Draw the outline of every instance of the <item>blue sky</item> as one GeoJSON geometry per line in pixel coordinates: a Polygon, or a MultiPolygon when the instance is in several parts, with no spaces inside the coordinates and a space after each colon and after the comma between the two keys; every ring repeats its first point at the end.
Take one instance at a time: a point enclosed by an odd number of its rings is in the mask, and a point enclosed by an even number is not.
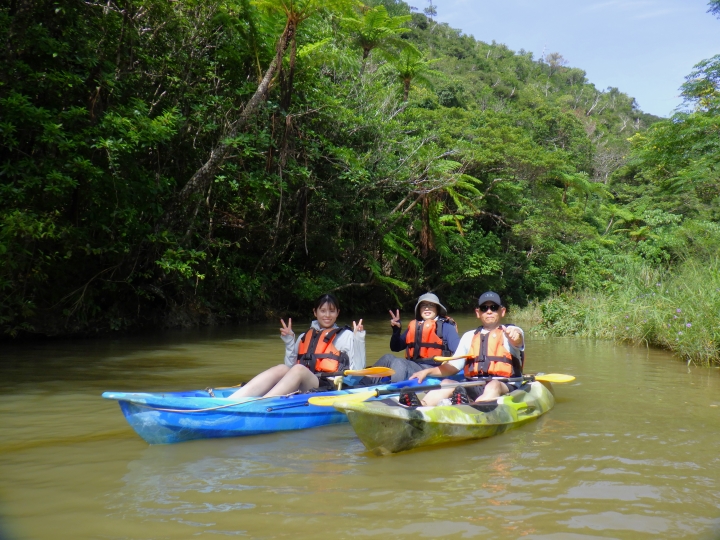
{"type": "MultiPolygon", "coordinates": [[[[433,0],[437,10],[437,19],[482,41],[503,43],[516,52],[521,49],[534,53],[536,60],[544,53],[559,52],[568,62],[569,66],[586,70],[589,81],[601,90],[613,86],[636,99],[642,110],[660,116],[669,116],[682,101],[679,97],[679,88],[696,63],[720,53],[720,20],[707,13],[707,0],[433,0]]],[[[407,0],[420,11],[428,6],[427,0],[407,0]]]]}

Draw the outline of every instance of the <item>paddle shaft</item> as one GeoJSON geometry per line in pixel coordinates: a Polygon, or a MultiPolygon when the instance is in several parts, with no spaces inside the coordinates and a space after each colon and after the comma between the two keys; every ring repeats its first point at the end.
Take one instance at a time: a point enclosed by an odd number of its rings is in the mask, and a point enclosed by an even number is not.
{"type": "Polygon", "coordinates": [[[486,384],[492,380],[498,380],[502,382],[520,382],[526,379],[526,377],[518,377],[514,378],[486,378],[481,380],[464,382],[459,382],[456,384],[444,384],[427,385],[409,386],[401,388],[397,388],[379,389],[375,390],[377,396],[382,395],[401,393],[406,390],[414,392],[453,388],[458,387],[480,386],[486,384]]]}
{"type": "Polygon", "coordinates": [[[433,357],[433,360],[439,362],[446,362],[463,359],[469,359],[475,357],[472,355],[460,355],[462,356],[457,356],[447,357],[437,356],[433,357]]]}
{"type": "Polygon", "coordinates": [[[398,394],[406,392],[428,391],[442,389],[453,389],[457,387],[478,386],[484,385],[491,381],[495,380],[512,383],[521,382],[529,382],[538,381],[542,383],[556,383],[570,382],[576,378],[574,376],[559,374],[537,374],[535,375],[527,375],[520,377],[509,378],[499,377],[488,377],[473,381],[450,384],[443,384],[408,386],[399,387],[395,384],[391,388],[381,389],[377,389],[365,392],[351,392],[347,394],[335,396],[315,396],[308,399],[308,404],[319,406],[333,406],[335,402],[339,401],[354,402],[362,402],[383,395],[398,394]]]}
{"type": "Polygon", "coordinates": [[[342,371],[330,373],[319,372],[315,374],[319,377],[332,377],[349,375],[350,374],[350,370],[344,370],[346,371],[342,371]]]}
{"type": "Polygon", "coordinates": [[[331,373],[316,373],[320,377],[350,376],[366,376],[387,377],[392,376],[395,372],[393,369],[384,367],[370,367],[357,370],[347,370],[331,373]]]}

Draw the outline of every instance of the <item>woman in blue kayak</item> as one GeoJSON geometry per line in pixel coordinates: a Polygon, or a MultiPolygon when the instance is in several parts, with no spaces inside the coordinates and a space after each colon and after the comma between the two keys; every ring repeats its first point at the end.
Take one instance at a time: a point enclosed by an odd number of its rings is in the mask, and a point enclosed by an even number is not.
{"type": "MultiPolygon", "coordinates": [[[[344,370],[359,370],[365,367],[365,333],[361,318],[358,323],[353,322],[353,328],[336,326],[336,321],[340,313],[339,302],[333,294],[324,294],[316,300],[313,311],[315,318],[310,328],[296,339],[292,326],[292,319],[281,320],[280,335],[285,344],[285,353],[284,364],[274,366],[256,376],[229,397],[233,398],[246,397],[269,397],[309,391],[322,385],[332,387],[326,376],[341,375],[344,370]]],[[[354,382],[353,378],[347,378],[346,383],[350,384],[354,382]]]]}

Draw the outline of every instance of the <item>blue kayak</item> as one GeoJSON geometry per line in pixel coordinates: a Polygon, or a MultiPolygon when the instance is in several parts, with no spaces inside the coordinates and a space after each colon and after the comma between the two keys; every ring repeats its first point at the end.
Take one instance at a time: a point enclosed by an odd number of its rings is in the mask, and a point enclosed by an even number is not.
{"type": "Polygon", "coordinates": [[[103,392],[103,398],[117,401],[127,421],[137,434],[150,444],[167,444],[199,439],[256,435],[284,431],[304,429],[346,422],[348,416],[332,407],[309,405],[308,398],[313,396],[345,395],[379,388],[390,389],[416,385],[417,380],[367,387],[361,387],[317,393],[300,394],[268,398],[228,398],[238,388],[212,389],[212,395],[206,390],[148,393],[103,392]]]}

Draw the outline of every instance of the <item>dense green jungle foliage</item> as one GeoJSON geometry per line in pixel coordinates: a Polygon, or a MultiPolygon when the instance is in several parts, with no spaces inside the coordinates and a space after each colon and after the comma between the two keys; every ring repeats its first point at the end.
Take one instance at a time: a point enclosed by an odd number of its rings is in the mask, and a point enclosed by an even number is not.
{"type": "MultiPolygon", "coordinates": [[[[532,307],[540,312],[537,318],[540,330],[547,334],[609,338],[639,344],[659,346],[671,350],[689,362],[707,365],[720,363],[720,268],[717,263],[720,245],[720,54],[697,64],[681,89],[686,106],[669,119],[653,124],[648,130],[637,133],[630,139],[632,146],[626,163],[613,173],[609,188],[614,195],[612,223],[608,228],[618,242],[616,249],[622,258],[612,267],[620,274],[603,288],[590,287],[583,291],[566,291],[532,307]]],[[[712,0],[709,12],[720,18],[720,1],[712,0]]]]}
{"type": "Polygon", "coordinates": [[[720,243],[720,54],[696,65],[682,89],[688,108],[632,137],[632,150],[626,164],[615,172],[611,186],[614,196],[614,236],[626,239],[620,243],[622,262],[613,266],[621,275],[608,284],[600,295],[598,288],[552,296],[540,305],[539,327],[546,334],[609,338],[670,349],[688,361],[707,365],[720,362],[720,269],[718,262],[720,243]]]}
{"type": "Polygon", "coordinates": [[[165,0],[83,1],[14,0],[0,7],[0,31],[5,48],[0,55],[0,324],[3,336],[80,334],[153,325],[201,324],[309,312],[310,301],[324,290],[337,292],[347,311],[363,314],[409,304],[418,293],[433,289],[455,310],[469,307],[480,290],[495,288],[519,305],[569,291],[611,291],[623,287],[628,263],[667,268],[711,255],[718,246],[718,57],[698,66],[683,91],[694,109],[664,121],[643,113],[633,99],[614,88],[599,90],[557,52],[540,57],[470,37],[396,0],[355,5],[348,0],[216,0],[169,2],[165,0]]]}

